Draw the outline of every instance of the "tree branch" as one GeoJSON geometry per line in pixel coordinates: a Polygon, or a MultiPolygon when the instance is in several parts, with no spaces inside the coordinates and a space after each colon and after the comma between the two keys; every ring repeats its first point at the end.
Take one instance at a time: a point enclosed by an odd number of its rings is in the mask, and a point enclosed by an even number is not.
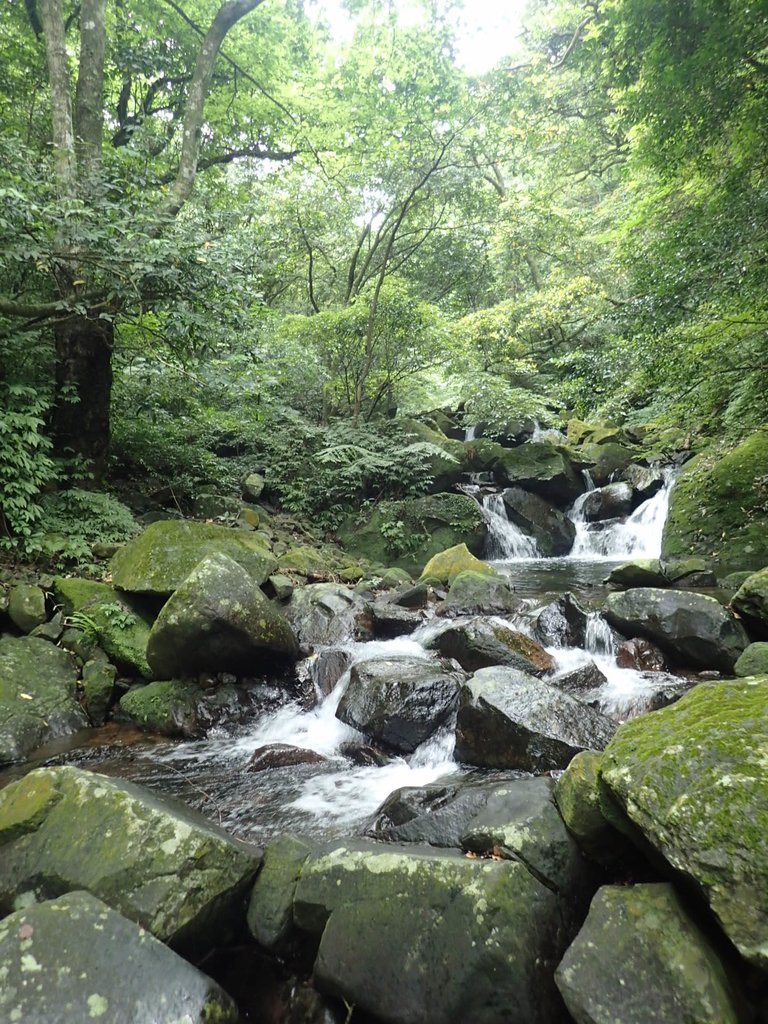
{"type": "MultiPolygon", "coordinates": [[[[196,170],[201,171],[213,166],[227,164],[239,158],[249,157],[259,159],[278,161],[288,161],[295,158],[299,154],[299,150],[285,151],[275,151],[262,148],[259,144],[255,144],[223,153],[199,159],[196,170]]],[[[160,176],[157,180],[157,184],[169,184],[175,180],[177,173],[172,171],[160,176]]]]}

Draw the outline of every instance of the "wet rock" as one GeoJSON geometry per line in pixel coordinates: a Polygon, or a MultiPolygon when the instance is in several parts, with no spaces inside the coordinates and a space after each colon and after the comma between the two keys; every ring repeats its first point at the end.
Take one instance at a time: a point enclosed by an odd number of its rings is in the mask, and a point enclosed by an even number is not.
{"type": "Polygon", "coordinates": [[[631,486],[623,481],[596,488],[584,495],[580,507],[585,520],[591,522],[608,519],[620,518],[628,515],[632,508],[633,500],[633,494],[631,486]]]}
{"type": "Polygon", "coordinates": [[[258,747],[253,753],[247,764],[246,771],[253,773],[279,768],[290,767],[305,764],[317,764],[326,762],[327,758],[312,750],[281,743],[274,743],[258,747]]]}
{"type": "Polygon", "coordinates": [[[279,573],[270,576],[267,581],[268,587],[271,587],[271,593],[275,599],[282,602],[290,599],[295,589],[293,581],[288,577],[279,573]]]}
{"type": "Polygon", "coordinates": [[[658,466],[644,466],[637,464],[630,464],[624,472],[624,478],[632,487],[634,494],[632,506],[636,507],[657,494],[664,486],[664,474],[658,466]]]}
{"type": "Polygon", "coordinates": [[[620,643],[617,650],[616,659],[618,667],[653,672],[661,672],[667,669],[667,660],[660,648],[649,641],[641,638],[633,638],[620,643]]]}
{"type": "Polygon", "coordinates": [[[437,610],[437,615],[449,617],[480,614],[493,615],[502,615],[518,611],[521,602],[512,592],[506,579],[499,576],[488,576],[473,572],[463,572],[454,578],[447,597],[437,610]]]}
{"type": "Polygon", "coordinates": [[[608,442],[606,443],[588,443],[583,446],[580,453],[583,459],[590,461],[590,472],[596,485],[601,487],[624,475],[630,465],[637,458],[637,452],[619,443],[608,442]]]}
{"type": "Polygon", "coordinates": [[[730,673],[739,656],[749,643],[743,627],[719,602],[708,596],[676,590],[665,590],[654,588],[638,588],[626,592],[610,594],[606,601],[604,614],[609,623],[626,636],[646,638],[657,644],[679,662],[702,668],[716,668],[730,673]]]}
{"type": "Polygon", "coordinates": [[[714,587],[718,584],[710,563],[701,558],[690,557],[692,558],[668,560],[662,563],[663,574],[672,586],[679,587],[714,587]]]}
{"type": "Polygon", "coordinates": [[[290,548],[279,556],[278,564],[281,571],[290,571],[304,576],[310,579],[327,580],[332,571],[332,567],[320,551],[315,548],[305,545],[299,545],[290,548]]]}
{"type": "Polygon", "coordinates": [[[180,948],[210,948],[238,923],[243,895],[260,862],[260,852],[237,841],[181,805],[171,804],[136,785],[71,767],[38,769],[0,791],[0,914],[26,902],[54,898],[69,890],[85,889],[162,940],[180,948]]]}
{"type": "Polygon", "coordinates": [[[658,559],[635,559],[612,569],[604,580],[606,584],[622,588],[645,587],[664,587],[668,586],[668,581],[662,570],[661,564],[658,559]]]}
{"type": "Polygon", "coordinates": [[[566,592],[539,612],[535,621],[535,632],[538,640],[545,646],[584,647],[586,642],[586,631],[588,619],[588,613],[570,592],[566,592]]]}
{"type": "Polygon", "coordinates": [[[548,442],[529,442],[515,448],[506,450],[494,465],[494,474],[502,485],[513,485],[536,494],[561,507],[569,506],[583,490],[583,486],[570,461],[564,454],[548,442]]]}
{"type": "Polygon", "coordinates": [[[660,883],[630,886],[608,886],[600,889],[592,902],[586,922],[556,971],[556,982],[572,1016],[581,1024],[667,1024],[673,1020],[702,1024],[737,1024],[741,1018],[722,964],[697,925],[686,912],[671,885],[660,883]]]}
{"type": "Polygon", "coordinates": [[[352,658],[350,653],[342,649],[332,648],[320,651],[317,655],[311,657],[309,664],[309,674],[314,686],[322,696],[327,696],[334,688],[351,664],[352,658]]]}
{"type": "Polygon", "coordinates": [[[426,647],[458,662],[465,671],[472,672],[485,667],[502,665],[512,667],[533,675],[542,675],[553,667],[554,659],[538,644],[523,634],[484,619],[476,619],[469,622],[452,625],[426,643],[426,647]]]}
{"type": "Polygon", "coordinates": [[[297,588],[284,611],[303,649],[311,649],[316,646],[333,644],[352,638],[359,633],[366,608],[365,602],[348,587],[333,583],[319,583],[297,588]]]}
{"type": "Polygon", "coordinates": [[[553,781],[547,778],[517,779],[494,788],[485,805],[469,823],[460,840],[463,849],[481,855],[491,855],[523,862],[535,877],[576,907],[588,900],[590,874],[578,846],[566,828],[553,800],[553,781]]]}
{"type": "Polygon", "coordinates": [[[391,758],[381,750],[369,744],[359,743],[352,741],[346,741],[339,746],[339,753],[350,760],[354,764],[360,767],[381,767],[390,762],[391,758]]]}
{"type": "Polygon", "coordinates": [[[231,683],[212,687],[202,687],[190,680],[166,680],[130,688],[121,698],[119,704],[120,712],[142,730],[167,736],[190,739],[202,737],[214,726],[230,724],[241,720],[248,709],[248,702],[244,693],[231,683]]]}
{"type": "Polygon", "coordinates": [[[581,699],[596,699],[597,693],[607,682],[607,678],[591,658],[589,661],[571,670],[546,679],[549,684],[566,693],[581,699]]]}
{"type": "Polygon", "coordinates": [[[163,607],[152,628],[147,646],[147,659],[156,676],[162,679],[197,674],[204,671],[252,674],[272,665],[289,663],[298,656],[298,645],[290,626],[277,605],[269,601],[242,566],[226,555],[216,553],[201,561],[163,607]]]}
{"type": "Polygon", "coordinates": [[[30,584],[19,584],[10,591],[7,610],[9,616],[16,627],[23,633],[28,634],[36,627],[46,622],[47,618],[45,594],[40,587],[30,584]]]}
{"type": "Polygon", "coordinates": [[[509,520],[534,539],[541,554],[546,557],[554,557],[567,554],[572,548],[576,530],[573,522],[558,509],[539,496],[516,487],[504,490],[502,496],[509,520]]]}
{"type": "Polygon", "coordinates": [[[64,618],[63,613],[59,610],[50,620],[35,627],[30,631],[29,636],[36,637],[55,643],[59,641],[64,631],[64,618]]]}
{"type": "Polygon", "coordinates": [[[605,716],[546,683],[513,669],[489,668],[479,670],[461,689],[456,731],[456,759],[483,767],[511,768],[539,772],[566,767],[573,756],[583,749],[602,749],[613,734],[616,726],[605,716]]]}
{"type": "Polygon", "coordinates": [[[371,616],[374,636],[377,638],[390,639],[411,633],[419,626],[422,620],[420,615],[416,612],[393,603],[383,602],[375,602],[371,607],[371,616]]]}
{"type": "Polygon", "coordinates": [[[628,821],[669,864],[694,884],[719,920],[725,932],[746,960],[765,971],[768,965],[768,791],[765,784],[765,753],[768,742],[768,676],[700,684],[674,705],[623,724],[602,757],[599,776],[620,823],[628,821]]]}
{"type": "Polygon", "coordinates": [[[47,1024],[65,1020],[71,1024],[88,1024],[95,1020],[141,1024],[213,1024],[235,1024],[239,1019],[237,1008],[228,995],[214,982],[139,927],[90,894],[80,891],[22,909],[0,921],[0,1018],[4,1021],[26,1021],[47,1024]]]}
{"type": "Polygon", "coordinates": [[[557,897],[519,862],[470,859],[456,852],[349,841],[322,848],[305,863],[296,891],[293,917],[300,928],[321,938],[313,976],[318,987],[392,1024],[456,1024],[459,1020],[478,1024],[560,1024],[565,1017],[553,991],[552,967],[564,942],[557,897]]]}
{"type": "Polygon", "coordinates": [[[89,725],[86,715],[76,700],[77,667],[71,655],[47,641],[38,638],[2,636],[0,640],[0,765],[22,760],[38,747],[50,740],[73,734],[89,725]]]}
{"type": "Polygon", "coordinates": [[[412,752],[448,718],[456,706],[459,688],[465,677],[462,672],[450,670],[435,662],[411,656],[397,656],[360,662],[351,668],[349,684],[336,713],[338,718],[389,747],[407,753],[412,752]]]}
{"type": "Polygon", "coordinates": [[[301,837],[285,834],[266,846],[262,865],[250,898],[247,914],[248,929],[261,947],[273,952],[284,953],[295,933],[293,922],[293,902],[296,888],[302,869],[308,858],[318,848],[315,844],[301,837]]]}
{"type": "Polygon", "coordinates": [[[110,564],[115,588],[131,592],[168,596],[180,586],[203,559],[213,554],[225,555],[239,564],[256,585],[263,583],[277,568],[277,561],[255,534],[212,524],[180,520],[166,520],[150,524],[137,538],[117,551],[110,564]]]}
{"type": "Polygon", "coordinates": [[[425,582],[420,582],[396,595],[393,599],[393,604],[410,609],[417,609],[426,608],[432,595],[432,588],[430,584],[425,582]]]}
{"type": "Polygon", "coordinates": [[[598,863],[607,867],[628,859],[630,855],[631,845],[626,837],[612,826],[603,814],[599,790],[599,768],[602,755],[596,751],[583,751],[574,757],[556,784],[554,795],[557,806],[565,824],[583,852],[598,863]]]}
{"type": "Polygon", "coordinates": [[[421,843],[439,847],[460,847],[461,837],[471,822],[484,807],[492,792],[500,783],[449,777],[423,787],[404,787],[393,792],[374,813],[365,829],[365,834],[379,840],[403,843],[421,843]]]}

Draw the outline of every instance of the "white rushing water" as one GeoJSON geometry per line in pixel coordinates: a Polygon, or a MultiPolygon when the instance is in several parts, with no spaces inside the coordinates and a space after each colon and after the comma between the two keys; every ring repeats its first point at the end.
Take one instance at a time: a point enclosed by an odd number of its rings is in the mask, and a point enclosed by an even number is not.
{"type": "Polygon", "coordinates": [[[577,498],[568,514],[576,528],[576,537],[569,557],[579,559],[602,560],[619,560],[629,558],[658,558],[661,551],[663,529],[667,517],[671,492],[674,484],[674,474],[668,470],[665,474],[664,486],[651,498],[645,501],[625,519],[606,522],[587,522],[584,509],[589,491],[577,498]]]}
{"type": "Polygon", "coordinates": [[[539,557],[539,552],[535,539],[527,535],[508,519],[505,503],[500,493],[490,493],[483,496],[482,507],[488,523],[487,556],[492,560],[511,560],[539,557]]]}

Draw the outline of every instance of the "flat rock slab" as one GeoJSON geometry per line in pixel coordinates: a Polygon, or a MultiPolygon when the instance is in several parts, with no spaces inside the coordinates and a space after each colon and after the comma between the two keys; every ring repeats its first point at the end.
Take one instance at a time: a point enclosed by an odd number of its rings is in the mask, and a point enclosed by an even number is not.
{"type": "Polygon", "coordinates": [[[586,922],[556,971],[556,982],[575,1021],[580,1024],[667,1024],[674,1022],[689,1024],[736,1024],[740,1020],[723,967],[698,927],[684,910],[671,884],[602,887],[594,898],[586,922]]]}
{"type": "Polygon", "coordinates": [[[89,726],[89,720],[76,700],[77,666],[71,655],[48,641],[39,638],[2,636],[0,640],[0,765],[23,760],[38,747],[52,739],[69,735],[89,726]]]}
{"type": "Polygon", "coordinates": [[[483,767],[507,768],[536,772],[565,768],[574,755],[583,749],[603,749],[615,731],[615,725],[605,716],[565,693],[535,678],[512,669],[502,668],[488,668],[477,671],[461,689],[456,729],[456,759],[483,767]]]}
{"type": "Polygon", "coordinates": [[[237,1024],[238,1012],[230,997],[214,982],[145,931],[87,892],[77,891],[19,911],[0,921],[0,1020],[22,1024],[91,1024],[95,1021],[126,1024],[237,1024]]]}
{"type": "Polygon", "coordinates": [[[387,1024],[456,1024],[462,1020],[476,1024],[560,1024],[565,1015],[552,983],[553,962],[565,942],[557,897],[519,863],[467,858],[456,852],[351,841],[322,848],[306,860],[295,892],[294,919],[300,929],[321,938],[313,975],[319,988],[359,1006],[387,1024]]]}
{"type": "Polygon", "coordinates": [[[67,891],[84,888],[159,938],[180,947],[209,946],[227,933],[260,862],[260,852],[237,841],[181,805],[171,804],[136,785],[70,767],[40,768],[0,791],[0,913],[12,911],[19,900],[54,898],[67,891]]]}
{"type": "Polygon", "coordinates": [[[768,676],[748,679],[700,684],[675,704],[622,725],[605,751],[600,766],[600,780],[610,798],[670,864],[696,884],[732,942],[748,961],[768,971],[768,786],[765,779],[768,754],[768,676]]]}

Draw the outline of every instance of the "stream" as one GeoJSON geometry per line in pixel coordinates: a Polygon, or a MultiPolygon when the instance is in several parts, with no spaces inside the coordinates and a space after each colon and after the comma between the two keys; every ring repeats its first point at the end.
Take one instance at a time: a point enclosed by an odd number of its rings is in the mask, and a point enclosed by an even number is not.
{"type": "MultiPolygon", "coordinates": [[[[381,766],[356,767],[339,749],[350,741],[366,742],[363,735],[334,716],[349,679],[349,668],[327,697],[321,697],[310,711],[291,701],[240,726],[214,729],[205,739],[185,742],[146,740],[125,747],[103,746],[67,754],[67,760],[107,774],[128,778],[190,804],[240,838],[262,843],[288,830],[323,839],[359,832],[383,800],[397,788],[423,786],[442,778],[483,774],[479,770],[453,760],[454,737],[452,725],[442,727],[408,757],[395,756],[381,766]],[[246,766],[255,749],[278,742],[315,751],[327,761],[250,773],[246,766]]],[[[508,521],[498,494],[474,495],[484,508],[489,527],[487,556],[523,599],[521,613],[497,621],[532,636],[535,612],[563,591],[570,591],[587,606],[606,594],[602,581],[612,567],[631,557],[658,557],[672,482],[671,476],[662,490],[623,521],[605,525],[585,523],[578,498],[569,514],[578,532],[572,555],[548,559],[537,556],[535,544],[508,521]]],[[[608,680],[597,693],[599,709],[619,720],[646,708],[650,694],[659,686],[645,673],[617,667],[614,635],[599,614],[591,612],[584,648],[548,647],[560,673],[594,662],[608,680]]],[[[404,654],[429,660],[438,657],[423,646],[428,640],[458,620],[440,617],[426,621],[408,636],[390,640],[335,644],[350,655],[352,663],[404,654]]]]}

